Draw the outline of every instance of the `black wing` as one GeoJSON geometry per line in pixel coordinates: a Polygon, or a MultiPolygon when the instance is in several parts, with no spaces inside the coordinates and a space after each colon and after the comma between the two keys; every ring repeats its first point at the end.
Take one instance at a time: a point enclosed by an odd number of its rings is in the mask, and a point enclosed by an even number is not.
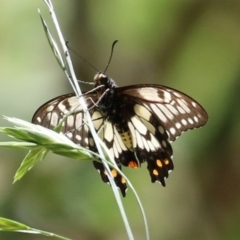
{"type": "MultiPolygon", "coordinates": [[[[147,161],[150,175],[153,182],[159,181],[165,187],[165,179],[173,168],[172,157],[172,149],[169,141],[173,141],[183,132],[198,127],[203,126],[207,121],[208,117],[206,111],[194,100],[188,96],[176,90],[164,86],[145,84],[114,88],[114,94],[113,103],[103,100],[100,105],[108,108],[109,103],[112,107],[112,111],[104,113],[98,110],[98,95],[94,92],[85,95],[85,99],[96,130],[99,136],[107,146],[119,167],[123,165],[135,168],[145,161],[147,161]]],[[[62,132],[74,142],[93,151],[96,151],[95,143],[88,128],[86,116],[79,104],[78,98],[73,94],[67,94],[56,98],[46,103],[37,110],[33,117],[33,122],[48,128],[53,129],[64,118],[62,132]]],[[[117,185],[121,190],[124,197],[127,188],[125,179],[115,170],[111,169],[114,178],[117,185]]],[[[103,166],[100,162],[94,161],[95,168],[98,169],[104,182],[109,182],[103,166]]]]}
{"type": "MultiPolygon", "coordinates": [[[[165,178],[167,178],[170,171],[173,170],[172,153],[170,142],[175,140],[184,131],[202,126],[207,122],[208,117],[206,111],[194,100],[190,97],[180,92],[173,89],[158,85],[144,84],[146,85],[137,85],[122,87],[116,89],[116,98],[122,99],[119,109],[123,119],[126,119],[132,142],[132,147],[136,160],[140,163],[147,161],[149,173],[153,182],[160,181],[164,187],[165,185],[165,178]]],[[[131,159],[127,159],[126,163],[123,160],[122,164],[131,166],[131,159]]]]}
{"type": "Polygon", "coordinates": [[[200,127],[206,124],[208,117],[207,113],[199,103],[190,97],[183,93],[174,89],[160,85],[148,84],[136,85],[118,88],[118,95],[125,95],[133,98],[144,106],[150,111],[151,111],[159,122],[159,131],[162,131],[162,127],[167,131],[170,141],[174,141],[176,137],[180,136],[182,132],[192,129],[200,127]]]}
{"type": "MultiPolygon", "coordinates": [[[[61,132],[67,136],[71,140],[75,143],[87,148],[93,151],[97,151],[95,144],[87,124],[87,120],[86,115],[80,106],[78,97],[74,94],[67,94],[55,98],[42,105],[35,113],[33,117],[32,122],[50,129],[54,129],[62,120],[62,127],[61,132]]],[[[132,154],[125,146],[115,126],[110,122],[97,110],[96,105],[98,98],[96,94],[92,93],[87,93],[84,97],[95,128],[99,136],[109,149],[113,157],[118,164],[119,168],[122,168],[119,160],[122,156],[131,155],[132,154]]],[[[127,188],[125,179],[115,170],[111,169],[115,181],[124,196],[127,188]]],[[[106,172],[102,164],[98,161],[94,161],[94,166],[99,172],[104,182],[109,182],[106,172]]]]}

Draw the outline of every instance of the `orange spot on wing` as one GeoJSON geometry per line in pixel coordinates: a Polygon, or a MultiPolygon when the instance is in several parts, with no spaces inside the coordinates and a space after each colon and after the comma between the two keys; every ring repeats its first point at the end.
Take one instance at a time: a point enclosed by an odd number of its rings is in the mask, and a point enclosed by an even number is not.
{"type": "Polygon", "coordinates": [[[125,184],[126,183],[126,179],[124,178],[122,178],[121,181],[122,184],[125,184]]]}
{"type": "Polygon", "coordinates": [[[155,174],[157,177],[159,173],[158,172],[155,168],[153,171],[154,176],[155,174]]]}
{"type": "Polygon", "coordinates": [[[114,168],[112,171],[111,169],[112,176],[115,178],[118,174],[118,173],[114,168]]]}
{"type": "Polygon", "coordinates": [[[167,166],[169,164],[169,160],[167,159],[165,159],[164,162],[167,166]]]}
{"type": "Polygon", "coordinates": [[[161,161],[161,160],[158,159],[157,158],[156,163],[158,167],[162,167],[163,165],[161,161]]]}
{"type": "Polygon", "coordinates": [[[138,166],[138,164],[134,161],[130,161],[128,164],[129,167],[133,168],[137,168],[138,166]]]}

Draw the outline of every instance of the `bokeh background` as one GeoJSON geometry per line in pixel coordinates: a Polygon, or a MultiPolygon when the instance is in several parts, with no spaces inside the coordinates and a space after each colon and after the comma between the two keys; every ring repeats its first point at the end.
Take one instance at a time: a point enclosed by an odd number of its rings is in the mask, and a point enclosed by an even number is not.
{"type": "MultiPolygon", "coordinates": [[[[185,133],[173,144],[175,169],[167,180],[167,187],[163,188],[158,184],[152,184],[145,163],[139,170],[123,169],[134,185],[142,201],[149,224],[151,239],[178,240],[204,239],[209,240],[231,240],[240,238],[240,77],[240,2],[232,0],[181,0],[137,1],[87,0],[77,1],[57,0],[53,1],[65,38],[70,41],[70,46],[99,70],[104,70],[108,60],[112,42],[118,38],[111,64],[107,72],[120,86],[141,83],[154,83],[166,85],[187,93],[202,104],[209,114],[209,121],[206,127],[185,133]]],[[[110,187],[102,183],[98,174],[90,162],[81,162],[49,154],[45,160],[39,163],[20,181],[12,185],[13,177],[27,151],[1,148],[0,153],[0,216],[12,219],[46,231],[51,231],[76,240],[120,240],[128,238],[110,187]]],[[[40,8],[50,27],[54,30],[47,8],[41,0],[36,1],[28,0],[14,1],[0,0],[1,5],[0,38],[0,114],[30,120],[36,109],[49,99],[72,91],[63,73],[53,56],[45,36],[37,11],[40,8]]],[[[142,217],[133,194],[129,189],[127,196],[123,201],[136,239],[145,239],[142,217]]],[[[95,71],[79,58],[72,56],[78,78],[85,81],[92,81],[95,71]]],[[[47,237],[16,233],[0,233],[0,239],[39,240],[47,239],[47,237]]],[[[10,126],[1,116],[0,126],[10,126]]],[[[0,141],[12,140],[1,134],[0,141]]]]}

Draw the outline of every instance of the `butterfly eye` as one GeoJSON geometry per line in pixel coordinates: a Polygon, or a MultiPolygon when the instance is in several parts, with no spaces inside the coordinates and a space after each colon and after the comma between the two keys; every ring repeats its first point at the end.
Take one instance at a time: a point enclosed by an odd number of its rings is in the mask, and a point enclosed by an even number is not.
{"type": "MultiPolygon", "coordinates": [[[[159,182],[165,187],[165,181],[173,167],[172,156],[173,152],[170,142],[173,141],[185,131],[205,125],[208,119],[208,115],[201,105],[189,96],[174,89],[159,85],[147,84],[118,87],[114,81],[102,73],[97,73],[94,78],[95,84],[103,86],[83,94],[96,131],[101,139],[106,145],[119,167],[124,166],[135,168],[139,167],[142,163],[147,162],[147,166],[152,182],[159,182]]],[[[33,123],[39,124],[47,128],[54,129],[62,120],[63,122],[61,131],[71,140],[76,143],[93,151],[97,152],[96,146],[88,127],[86,114],[82,110],[77,97],[73,94],[67,94],[55,98],[42,105],[35,113],[33,117],[33,123]]],[[[115,169],[111,169],[112,176],[124,197],[127,189],[126,181],[115,169]]],[[[103,166],[100,162],[94,161],[94,166],[99,172],[104,182],[110,182],[103,166]]]]}

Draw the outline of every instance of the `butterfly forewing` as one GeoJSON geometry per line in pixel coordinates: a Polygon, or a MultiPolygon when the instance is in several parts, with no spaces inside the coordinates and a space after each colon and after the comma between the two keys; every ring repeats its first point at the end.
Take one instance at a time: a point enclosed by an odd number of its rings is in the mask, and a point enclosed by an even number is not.
{"type": "MultiPolygon", "coordinates": [[[[32,120],[33,123],[38,124],[50,129],[55,129],[58,124],[61,123],[61,132],[63,133],[70,139],[74,142],[84,147],[88,147],[89,137],[89,131],[87,125],[87,121],[86,116],[79,103],[79,99],[73,94],[66,94],[53,99],[49,101],[40,107],[35,113],[32,120]]],[[[95,95],[90,96],[93,100],[92,102],[89,97],[85,99],[89,110],[93,105],[95,95]]]]}
{"type": "Polygon", "coordinates": [[[160,128],[164,128],[167,132],[169,136],[169,141],[174,141],[181,133],[190,129],[197,128],[202,126],[206,124],[208,118],[206,112],[201,105],[194,100],[192,98],[181,92],[168,87],[158,85],[148,84],[149,85],[144,84],[140,85],[136,85],[119,88],[119,94],[123,95],[127,95],[134,98],[140,102],[153,113],[156,118],[158,119],[160,128]]]}

